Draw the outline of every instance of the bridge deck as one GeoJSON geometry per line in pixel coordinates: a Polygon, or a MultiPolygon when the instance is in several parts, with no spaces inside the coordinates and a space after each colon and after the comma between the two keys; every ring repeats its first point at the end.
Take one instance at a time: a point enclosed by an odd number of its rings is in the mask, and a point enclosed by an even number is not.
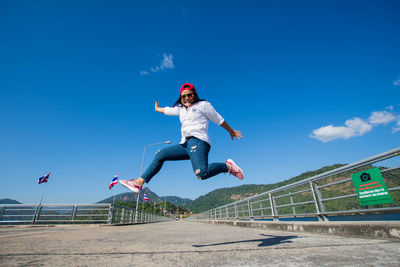
{"type": "Polygon", "coordinates": [[[400,242],[386,240],[346,237],[305,233],[294,233],[253,228],[245,228],[227,225],[215,225],[196,222],[176,221],[160,223],[120,226],[80,225],[58,226],[51,227],[41,226],[0,226],[0,266],[131,266],[135,265],[150,266],[264,266],[269,265],[292,266],[352,266],[356,265],[395,266],[400,266],[400,242]]]}

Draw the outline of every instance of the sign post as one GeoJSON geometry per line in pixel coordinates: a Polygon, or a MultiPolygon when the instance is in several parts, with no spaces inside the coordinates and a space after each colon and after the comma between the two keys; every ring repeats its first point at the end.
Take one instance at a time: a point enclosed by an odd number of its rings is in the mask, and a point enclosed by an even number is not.
{"type": "Polygon", "coordinates": [[[352,179],[359,199],[362,206],[365,206],[381,204],[393,203],[393,201],[381,174],[379,168],[373,168],[368,170],[352,174],[352,179]]]}

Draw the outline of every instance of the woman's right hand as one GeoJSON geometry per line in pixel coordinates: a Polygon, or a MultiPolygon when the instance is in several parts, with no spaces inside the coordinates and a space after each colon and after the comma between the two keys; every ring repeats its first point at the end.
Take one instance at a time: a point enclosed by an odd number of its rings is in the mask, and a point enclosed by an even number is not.
{"type": "Polygon", "coordinates": [[[159,105],[159,104],[156,100],[155,105],[155,111],[157,112],[164,113],[164,108],[160,108],[159,105]]]}

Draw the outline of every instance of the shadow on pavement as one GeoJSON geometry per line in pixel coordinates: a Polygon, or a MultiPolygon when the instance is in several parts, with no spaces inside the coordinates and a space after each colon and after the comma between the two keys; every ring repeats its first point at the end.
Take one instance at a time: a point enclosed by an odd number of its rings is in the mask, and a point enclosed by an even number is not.
{"type": "Polygon", "coordinates": [[[240,243],[261,242],[258,246],[259,247],[271,246],[274,245],[288,243],[292,243],[291,239],[300,238],[299,236],[277,236],[271,235],[259,234],[262,236],[269,237],[267,238],[249,240],[235,241],[218,243],[202,245],[191,245],[194,247],[206,247],[224,245],[240,243]]]}

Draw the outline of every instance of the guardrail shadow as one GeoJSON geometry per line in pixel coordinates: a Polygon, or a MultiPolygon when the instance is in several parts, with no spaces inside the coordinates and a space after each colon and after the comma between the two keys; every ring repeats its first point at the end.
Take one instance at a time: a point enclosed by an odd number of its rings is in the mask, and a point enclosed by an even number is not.
{"type": "Polygon", "coordinates": [[[194,247],[205,247],[216,246],[232,244],[243,243],[260,242],[262,242],[256,246],[261,247],[263,247],[277,245],[279,244],[292,243],[291,239],[301,238],[298,236],[292,236],[294,235],[286,236],[278,236],[261,234],[259,235],[264,236],[268,238],[255,239],[251,240],[247,240],[235,241],[218,243],[201,245],[191,245],[194,247]]]}

